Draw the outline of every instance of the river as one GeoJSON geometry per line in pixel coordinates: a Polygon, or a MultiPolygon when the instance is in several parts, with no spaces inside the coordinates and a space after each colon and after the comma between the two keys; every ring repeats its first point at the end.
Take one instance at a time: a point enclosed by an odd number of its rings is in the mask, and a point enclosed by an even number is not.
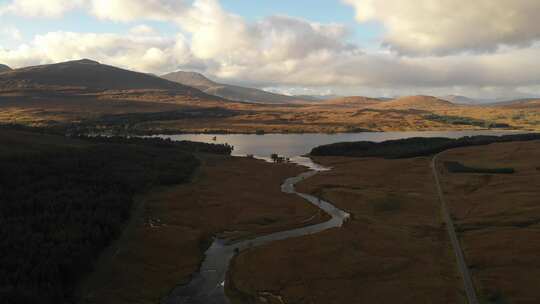
{"type": "Polygon", "coordinates": [[[298,176],[289,178],[285,180],[281,187],[282,192],[292,194],[299,195],[310,203],[321,209],[331,216],[331,219],[325,222],[300,228],[279,232],[261,236],[252,239],[230,244],[225,240],[216,238],[207,250],[199,272],[194,275],[190,283],[186,285],[177,287],[169,296],[162,300],[162,304],[177,304],[181,303],[200,304],[208,304],[212,303],[219,304],[225,304],[229,302],[225,294],[225,280],[230,263],[234,255],[244,250],[257,247],[276,241],[313,234],[332,228],[341,227],[345,221],[349,218],[349,214],[337,208],[330,203],[314,196],[298,192],[294,189],[296,184],[314,175],[321,171],[330,170],[312,162],[309,158],[295,157],[294,159],[300,164],[312,169],[310,171],[303,173],[298,176]]]}
{"type": "Polygon", "coordinates": [[[252,155],[258,158],[269,159],[270,154],[275,153],[290,158],[292,162],[306,167],[311,170],[298,176],[289,178],[282,184],[281,189],[284,193],[299,195],[310,203],[315,205],[330,215],[331,219],[326,222],[296,229],[260,236],[256,238],[235,243],[229,243],[225,240],[216,238],[206,252],[201,268],[193,277],[189,284],[177,287],[172,293],[161,301],[162,304],[178,304],[182,303],[199,304],[206,303],[225,304],[230,303],[225,294],[225,281],[231,260],[235,255],[244,250],[261,246],[276,241],[313,234],[332,228],[339,227],[350,217],[348,213],[317,197],[295,191],[295,184],[315,175],[321,171],[331,170],[315,163],[309,158],[301,156],[309,153],[316,146],[338,142],[351,141],[372,141],[379,142],[387,140],[415,137],[440,137],[457,138],[465,136],[482,135],[503,135],[521,132],[501,131],[452,131],[448,132],[389,132],[330,134],[280,134],[258,135],[236,134],[217,135],[199,134],[161,135],[157,137],[180,141],[185,140],[204,142],[228,144],[234,146],[233,156],[240,156],[252,155]]]}

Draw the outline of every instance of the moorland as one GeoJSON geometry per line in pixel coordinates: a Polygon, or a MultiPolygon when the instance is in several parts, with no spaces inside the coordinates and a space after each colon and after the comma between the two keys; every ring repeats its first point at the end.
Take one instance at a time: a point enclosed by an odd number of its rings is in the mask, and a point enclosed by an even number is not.
{"type": "Polygon", "coordinates": [[[433,96],[411,96],[392,99],[383,98],[349,97],[318,101],[296,98],[268,98],[268,102],[261,102],[262,94],[256,95],[258,102],[247,102],[233,94],[226,95],[229,99],[209,94],[200,90],[208,87],[195,82],[200,89],[175,82],[168,79],[181,81],[186,78],[162,77],[119,69],[89,60],[80,60],[55,64],[11,70],[0,72],[0,123],[53,127],[74,132],[80,131],[97,132],[104,131],[120,133],[224,133],[322,133],[374,131],[473,130],[494,128],[503,129],[539,130],[540,102],[535,99],[484,105],[469,105],[457,104],[433,96]]]}
{"type": "MultiPolygon", "coordinates": [[[[178,73],[161,77],[121,69],[85,59],[56,64],[14,69],[0,65],[0,252],[0,298],[9,303],[158,303],[177,286],[188,283],[198,271],[207,249],[215,238],[233,242],[324,222],[329,216],[300,197],[283,193],[280,187],[284,180],[308,170],[292,163],[270,163],[247,157],[231,157],[232,146],[136,137],[132,135],[192,133],[320,133],[380,131],[499,130],[539,131],[540,101],[533,99],[490,104],[457,104],[443,98],[422,95],[394,98],[343,97],[323,100],[277,94],[213,82],[199,75],[178,73]],[[122,136],[100,137],[95,134],[122,136]]],[[[540,168],[537,158],[540,136],[536,133],[497,137],[481,136],[456,139],[440,138],[415,138],[381,142],[337,143],[313,148],[310,157],[316,162],[331,168],[299,183],[298,191],[320,197],[352,215],[344,226],[311,235],[271,243],[235,254],[224,289],[232,303],[363,303],[377,299],[377,303],[466,303],[467,296],[445,212],[449,215],[480,303],[536,303],[538,299],[538,228],[540,220],[537,203],[540,168]]]]}

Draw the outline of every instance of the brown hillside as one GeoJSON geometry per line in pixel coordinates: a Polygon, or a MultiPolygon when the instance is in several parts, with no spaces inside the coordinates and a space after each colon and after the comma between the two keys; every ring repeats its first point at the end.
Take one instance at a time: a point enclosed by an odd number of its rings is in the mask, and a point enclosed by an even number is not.
{"type": "Polygon", "coordinates": [[[457,105],[445,100],[430,96],[409,96],[400,98],[390,101],[382,103],[376,106],[378,108],[384,109],[405,110],[412,109],[430,111],[439,109],[443,109],[457,107],[457,105]]]}
{"type": "Polygon", "coordinates": [[[199,73],[191,72],[178,71],[161,76],[163,78],[175,82],[197,88],[211,95],[218,96],[230,100],[243,102],[260,103],[277,104],[300,103],[313,101],[301,97],[278,94],[258,89],[225,84],[217,83],[207,78],[203,75],[199,73]]]}
{"type": "Polygon", "coordinates": [[[207,78],[203,75],[199,73],[193,72],[189,72],[180,71],[171,73],[162,76],[162,78],[178,83],[189,86],[197,88],[204,91],[215,86],[219,86],[219,84],[207,78]]]}
{"type": "Polygon", "coordinates": [[[323,101],[322,104],[333,105],[344,105],[365,106],[369,106],[378,104],[382,102],[382,100],[374,98],[372,98],[361,96],[348,96],[346,97],[342,97],[330,99],[323,101]]]}
{"type": "Polygon", "coordinates": [[[521,109],[536,108],[540,108],[540,99],[522,99],[520,100],[515,100],[506,102],[490,104],[490,106],[505,108],[512,109],[521,109]]]}

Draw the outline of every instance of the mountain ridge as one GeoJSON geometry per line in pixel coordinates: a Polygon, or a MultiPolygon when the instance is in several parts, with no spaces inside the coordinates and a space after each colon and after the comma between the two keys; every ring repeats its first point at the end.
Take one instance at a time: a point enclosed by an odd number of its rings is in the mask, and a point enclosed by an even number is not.
{"type": "Polygon", "coordinates": [[[161,77],[168,80],[197,88],[206,93],[234,101],[260,103],[268,103],[285,104],[290,103],[313,102],[313,100],[306,99],[296,96],[291,96],[274,93],[258,89],[226,84],[219,83],[211,80],[202,74],[195,72],[178,71],[162,75],[161,77]]]}
{"type": "Polygon", "coordinates": [[[4,64],[0,64],[0,73],[7,72],[7,71],[11,71],[12,69],[8,66],[4,64]]]}
{"type": "Polygon", "coordinates": [[[119,68],[88,59],[82,59],[51,64],[32,66],[8,71],[0,74],[0,92],[11,91],[31,92],[33,90],[49,90],[55,92],[70,92],[93,93],[108,91],[151,90],[169,91],[179,96],[185,96],[212,99],[222,99],[206,94],[198,89],[173,82],[151,75],[119,68]]]}

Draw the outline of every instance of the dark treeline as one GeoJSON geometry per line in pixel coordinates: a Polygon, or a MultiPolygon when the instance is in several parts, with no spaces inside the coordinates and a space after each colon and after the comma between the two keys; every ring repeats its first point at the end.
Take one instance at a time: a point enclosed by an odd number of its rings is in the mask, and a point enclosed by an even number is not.
{"type": "Polygon", "coordinates": [[[227,144],[211,144],[199,142],[185,141],[175,141],[168,139],[164,139],[156,137],[122,137],[118,136],[108,137],[104,137],[100,136],[96,137],[79,136],[77,138],[92,142],[103,143],[128,144],[147,145],[165,148],[175,148],[183,150],[181,151],[229,155],[233,152],[233,147],[227,144]]]}
{"type": "MultiPolygon", "coordinates": [[[[2,303],[70,303],[75,301],[73,292],[81,278],[92,270],[92,264],[102,250],[118,236],[132,209],[134,196],[154,186],[175,184],[188,181],[200,163],[190,151],[214,151],[210,146],[190,143],[173,143],[157,139],[120,139],[116,138],[70,139],[57,136],[37,134],[37,138],[46,138],[36,144],[36,133],[4,130],[0,130],[0,183],[0,298],[2,303]]],[[[216,152],[226,154],[227,148],[215,147],[216,152]]]]}
{"type": "MultiPolygon", "coordinates": [[[[226,118],[235,116],[245,112],[238,111],[217,107],[211,108],[186,108],[181,110],[162,112],[134,113],[109,115],[104,115],[98,118],[85,120],[77,124],[71,125],[68,130],[69,133],[84,134],[107,132],[114,134],[125,134],[148,135],[156,134],[156,131],[146,130],[144,127],[144,123],[152,122],[182,120],[186,119],[219,118],[226,118]]],[[[157,133],[164,133],[160,131],[157,133]]]]}
{"type": "Polygon", "coordinates": [[[433,121],[450,124],[457,125],[468,125],[481,127],[486,128],[510,128],[511,126],[505,123],[500,123],[487,121],[473,118],[457,116],[449,116],[445,115],[443,116],[435,114],[431,114],[424,116],[424,118],[433,121]]]}
{"type": "Polygon", "coordinates": [[[316,156],[340,156],[363,157],[405,158],[433,155],[449,149],[461,147],[484,145],[493,143],[519,141],[540,140],[540,133],[533,133],[529,134],[520,134],[500,136],[481,136],[465,137],[457,139],[443,138],[412,138],[386,141],[381,143],[369,142],[350,142],[338,143],[316,147],[311,151],[311,155],[316,156]]]}
{"type": "Polygon", "coordinates": [[[511,174],[515,173],[515,169],[511,168],[480,168],[467,166],[455,161],[448,161],[444,163],[444,164],[448,171],[452,173],[470,173],[493,174],[511,174]]]}

